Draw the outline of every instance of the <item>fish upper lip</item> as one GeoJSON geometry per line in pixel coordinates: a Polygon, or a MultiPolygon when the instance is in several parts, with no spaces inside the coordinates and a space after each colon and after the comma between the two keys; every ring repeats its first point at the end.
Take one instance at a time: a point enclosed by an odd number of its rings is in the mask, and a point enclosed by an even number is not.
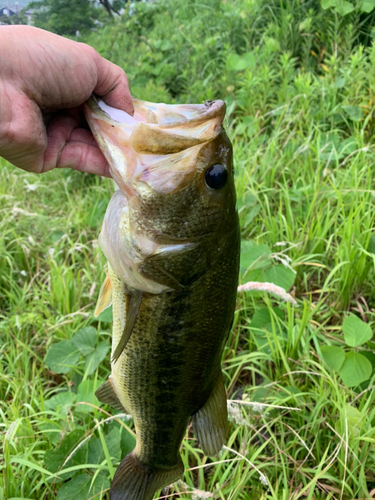
{"type": "Polygon", "coordinates": [[[86,103],[93,113],[98,113],[98,111],[106,115],[108,119],[122,125],[127,124],[135,124],[141,122],[147,123],[147,125],[163,129],[176,128],[180,126],[187,127],[202,122],[211,120],[217,118],[221,125],[225,115],[226,109],[226,103],[221,100],[207,100],[204,104],[198,105],[187,104],[177,105],[156,104],[149,102],[133,98],[133,102],[135,107],[135,112],[133,117],[124,111],[111,108],[111,111],[115,111],[118,117],[111,116],[109,110],[110,107],[96,96],[93,93],[86,103]],[[157,123],[147,122],[146,112],[149,111],[157,116],[161,120],[157,123]],[[172,119],[176,114],[180,115],[182,119],[172,119]],[[172,118],[168,118],[168,110],[172,118]],[[120,121],[122,117],[125,121],[120,121]],[[193,116],[188,117],[189,113],[193,116]]]}

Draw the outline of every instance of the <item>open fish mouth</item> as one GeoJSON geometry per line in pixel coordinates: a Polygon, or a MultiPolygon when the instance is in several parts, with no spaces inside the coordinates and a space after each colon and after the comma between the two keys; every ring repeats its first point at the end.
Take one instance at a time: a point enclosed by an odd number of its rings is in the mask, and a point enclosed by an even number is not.
{"type": "Polygon", "coordinates": [[[158,192],[167,193],[184,186],[195,169],[197,157],[202,145],[216,138],[221,131],[226,107],[222,100],[208,101],[199,105],[174,105],[158,104],[134,99],[135,112],[133,117],[124,111],[113,108],[92,96],[85,105],[85,115],[93,134],[110,166],[110,172],[118,187],[130,195],[132,194],[131,186],[138,182],[144,182],[158,192]]]}

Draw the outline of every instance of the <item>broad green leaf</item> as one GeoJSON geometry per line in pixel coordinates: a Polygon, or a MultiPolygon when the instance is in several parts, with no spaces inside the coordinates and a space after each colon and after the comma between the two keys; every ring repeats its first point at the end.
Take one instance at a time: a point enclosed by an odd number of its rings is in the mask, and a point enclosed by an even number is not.
{"type": "Polygon", "coordinates": [[[86,356],[92,353],[94,350],[97,338],[96,328],[88,326],[88,327],[82,328],[78,330],[71,340],[76,346],[80,351],[83,356],[86,356]]]}
{"type": "Polygon", "coordinates": [[[100,495],[110,488],[110,482],[108,478],[109,477],[106,477],[105,473],[101,471],[97,476],[95,479],[94,483],[90,488],[88,497],[90,500],[94,500],[97,498],[108,498],[100,495]]]}
{"type": "Polygon", "coordinates": [[[121,448],[123,456],[125,456],[133,450],[135,446],[136,442],[136,440],[134,436],[123,427],[121,425],[121,448]]]}
{"type": "Polygon", "coordinates": [[[334,85],[337,88],[343,88],[345,86],[346,82],[347,81],[345,77],[339,77],[335,80],[334,85]]]}
{"type": "Polygon", "coordinates": [[[64,340],[60,342],[52,345],[49,350],[46,356],[45,361],[47,365],[53,372],[58,373],[67,373],[75,368],[80,356],[80,352],[74,343],[70,340],[64,340]]]}
{"type": "Polygon", "coordinates": [[[114,458],[119,460],[121,457],[121,440],[119,430],[118,428],[114,427],[105,437],[105,441],[107,445],[110,456],[114,458]]]}
{"type": "Polygon", "coordinates": [[[61,413],[65,415],[69,409],[74,403],[76,399],[76,394],[69,391],[65,391],[57,394],[53,396],[49,399],[45,401],[45,408],[55,411],[59,409],[61,413]]]}
{"type": "Polygon", "coordinates": [[[371,363],[368,359],[357,352],[350,352],[346,354],[344,363],[339,371],[340,376],[347,387],[353,387],[357,386],[368,379],[371,375],[372,371],[372,367],[371,363]]]}
{"type": "MultiPolygon", "coordinates": [[[[44,462],[45,466],[49,471],[54,473],[63,469],[67,469],[76,465],[80,465],[87,462],[87,451],[88,447],[87,443],[80,444],[84,436],[84,430],[77,429],[69,433],[63,440],[57,449],[47,451],[44,457],[44,462]],[[69,460],[66,459],[70,456],[69,460]]],[[[67,473],[60,473],[59,477],[65,480],[77,474],[77,471],[71,471],[67,473]]]]}
{"type": "Polygon", "coordinates": [[[261,244],[258,245],[251,241],[242,240],[241,247],[241,253],[240,266],[243,273],[250,269],[252,270],[264,267],[269,263],[269,257],[271,254],[271,250],[267,245],[261,244]]]}
{"type": "Polygon", "coordinates": [[[93,373],[97,368],[101,362],[106,356],[109,349],[109,347],[105,341],[99,343],[99,344],[94,350],[86,359],[85,370],[86,374],[89,375],[93,373]]]}
{"type": "MultiPolygon", "coordinates": [[[[270,312],[268,308],[261,308],[253,315],[252,320],[250,324],[250,328],[259,329],[263,329],[266,325],[271,324],[271,317],[270,312]]],[[[274,307],[273,311],[278,317],[282,319],[283,315],[282,310],[278,307],[274,307]]]]}
{"type": "Polygon", "coordinates": [[[97,380],[96,381],[90,380],[84,380],[79,384],[77,394],[77,402],[91,403],[87,405],[83,404],[78,406],[79,411],[85,412],[89,412],[95,409],[90,405],[100,406],[99,402],[95,395],[95,391],[99,388],[103,381],[97,380]]]}
{"type": "Polygon", "coordinates": [[[362,427],[364,416],[359,410],[352,406],[346,403],[345,407],[345,411],[347,419],[349,429],[353,434],[355,437],[359,435],[361,427],[362,427]]]}
{"type": "Polygon", "coordinates": [[[355,151],[358,147],[356,140],[352,137],[350,137],[341,142],[339,146],[339,157],[341,158],[347,156],[355,151]]]}
{"type": "Polygon", "coordinates": [[[56,500],[86,500],[89,498],[89,494],[90,485],[92,477],[87,474],[82,474],[75,477],[69,481],[62,485],[58,492],[56,500]]]}
{"type": "MultiPolygon", "coordinates": [[[[123,454],[121,449],[122,441],[122,431],[124,430],[121,425],[117,425],[110,430],[108,434],[105,435],[105,439],[108,449],[110,456],[118,460],[124,456],[129,453],[123,454]]],[[[92,464],[100,463],[105,460],[105,456],[100,438],[92,438],[89,443],[88,450],[88,462],[92,464]]]]}
{"type": "Polygon", "coordinates": [[[362,119],[363,119],[364,116],[363,109],[357,106],[350,105],[349,105],[342,106],[343,109],[349,118],[354,121],[358,121],[362,119]]]}
{"type": "Polygon", "coordinates": [[[372,331],[369,325],[353,314],[351,312],[348,317],[343,322],[342,328],[344,335],[345,341],[348,346],[355,347],[359,346],[370,340],[372,337],[372,331]]]}
{"type": "MultiPolygon", "coordinates": [[[[269,354],[271,351],[270,342],[273,347],[274,345],[273,333],[271,315],[268,308],[262,308],[255,313],[250,324],[251,331],[256,344],[258,349],[265,352],[269,354]]],[[[280,340],[285,340],[286,337],[285,332],[283,332],[277,324],[275,325],[277,336],[280,340]]],[[[276,307],[272,311],[280,318],[284,317],[281,308],[276,307]]]]}
{"type": "Polygon", "coordinates": [[[53,244],[54,243],[55,243],[65,235],[65,232],[61,230],[56,230],[51,233],[50,238],[53,244]]]}
{"type": "Polygon", "coordinates": [[[243,210],[247,208],[252,207],[258,204],[258,199],[255,193],[247,191],[243,196],[239,197],[237,201],[237,205],[239,213],[243,210]]]}
{"type": "Polygon", "coordinates": [[[336,7],[336,11],[341,15],[344,16],[354,11],[355,8],[353,4],[352,3],[345,0],[341,0],[336,7]]]}
{"type": "MultiPolygon", "coordinates": [[[[267,49],[271,52],[277,52],[279,49],[280,51],[280,43],[277,38],[266,36],[264,38],[264,42],[267,49]]],[[[275,109],[276,113],[277,115],[277,111],[275,109]]]]}
{"type": "Polygon", "coordinates": [[[62,428],[60,424],[54,420],[48,420],[47,422],[41,423],[38,427],[38,428],[48,439],[50,443],[56,446],[60,443],[61,440],[62,428]]]}
{"type": "Polygon", "coordinates": [[[254,54],[251,52],[241,55],[239,55],[234,53],[230,53],[227,57],[227,67],[228,71],[242,71],[246,69],[252,69],[255,67],[256,61],[254,54]]]}
{"type": "Polygon", "coordinates": [[[370,351],[361,351],[361,354],[368,359],[371,363],[373,368],[375,369],[375,353],[374,353],[370,351]]]}
{"type": "Polygon", "coordinates": [[[321,0],[321,4],[323,9],[327,9],[333,7],[335,7],[337,3],[337,0],[321,0]]]}
{"type": "Polygon", "coordinates": [[[324,345],[321,348],[322,355],[324,360],[329,367],[329,368],[338,372],[342,366],[345,360],[345,354],[344,350],[340,347],[324,345]]]}
{"type": "Polygon", "coordinates": [[[286,267],[282,264],[276,264],[278,265],[273,265],[267,270],[263,271],[261,281],[268,282],[274,284],[283,288],[287,291],[293,286],[296,274],[290,269],[286,267]]]}
{"type": "Polygon", "coordinates": [[[255,218],[258,214],[261,208],[260,205],[258,205],[251,207],[246,213],[244,221],[244,225],[245,227],[249,225],[255,218]]]}
{"type": "Polygon", "coordinates": [[[166,39],[165,41],[164,39],[160,45],[160,50],[165,51],[167,51],[173,48],[173,44],[170,40],[166,39]]]}
{"type": "Polygon", "coordinates": [[[362,0],[362,1],[360,4],[360,9],[362,12],[369,13],[375,8],[375,0],[362,0]]]}
{"type": "Polygon", "coordinates": [[[99,438],[92,437],[89,441],[88,446],[88,463],[92,464],[101,463],[105,458],[101,441],[99,438]]]}

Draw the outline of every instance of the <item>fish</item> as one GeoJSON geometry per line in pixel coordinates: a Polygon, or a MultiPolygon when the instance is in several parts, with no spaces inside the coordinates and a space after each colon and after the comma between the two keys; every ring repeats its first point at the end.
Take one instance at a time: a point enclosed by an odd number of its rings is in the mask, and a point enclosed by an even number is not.
{"type": "Polygon", "coordinates": [[[95,392],[99,401],[133,416],[136,435],[135,449],[121,461],[114,475],[110,489],[110,500],[151,500],[157,491],[180,479],[185,471],[179,451],[190,421],[203,452],[208,456],[216,455],[224,445],[227,425],[227,403],[221,364],[222,355],[234,318],[239,270],[240,236],[234,179],[232,146],[224,129],[225,104],[222,100],[207,101],[203,104],[165,105],[134,99],[135,115],[112,108],[92,95],[85,105],[85,116],[91,130],[110,167],[110,173],[115,183],[115,191],[108,205],[98,242],[107,260],[106,278],[101,288],[95,312],[96,316],[112,303],[113,307],[113,324],[110,378],[95,392]]]}

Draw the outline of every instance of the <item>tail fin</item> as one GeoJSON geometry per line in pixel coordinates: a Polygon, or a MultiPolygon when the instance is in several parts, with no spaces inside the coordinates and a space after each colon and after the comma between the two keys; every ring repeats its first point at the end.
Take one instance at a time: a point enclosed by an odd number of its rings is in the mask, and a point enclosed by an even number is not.
{"type": "Polygon", "coordinates": [[[179,462],[174,468],[168,469],[153,469],[142,464],[138,459],[136,455],[132,452],[124,458],[117,469],[112,482],[110,490],[110,500],[152,500],[156,491],[180,479],[184,471],[184,466],[180,457],[179,462]]]}

